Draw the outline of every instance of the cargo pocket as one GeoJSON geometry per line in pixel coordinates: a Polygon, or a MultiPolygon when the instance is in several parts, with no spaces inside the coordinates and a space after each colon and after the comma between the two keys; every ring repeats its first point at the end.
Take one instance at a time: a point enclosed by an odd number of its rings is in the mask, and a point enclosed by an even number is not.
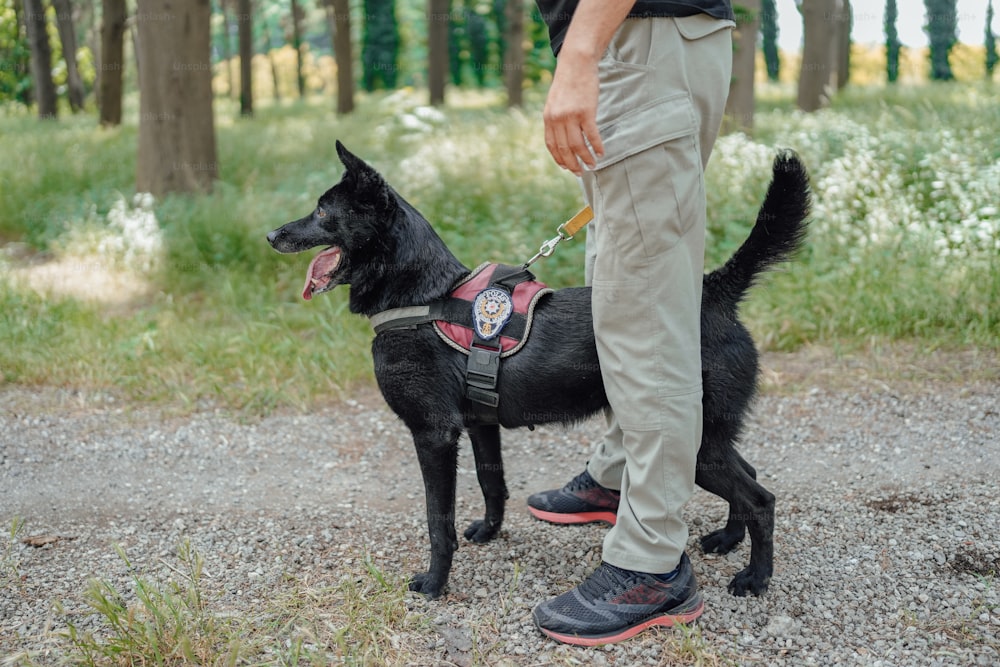
{"type": "Polygon", "coordinates": [[[671,250],[692,227],[704,221],[705,194],[697,136],[688,134],[661,143],[629,157],[596,174],[595,188],[603,205],[603,216],[601,220],[617,250],[617,259],[626,270],[644,274],[642,270],[650,260],[671,250]]]}
{"type": "Polygon", "coordinates": [[[736,24],[733,21],[717,19],[705,14],[697,14],[692,16],[675,18],[675,22],[678,31],[684,39],[691,41],[697,40],[721,30],[734,28],[736,24]]]}
{"type": "Polygon", "coordinates": [[[699,126],[691,99],[687,92],[679,92],[644,103],[637,107],[621,113],[598,127],[606,153],[597,161],[596,170],[602,169],[659,144],[682,137],[696,134],[699,126]]]}

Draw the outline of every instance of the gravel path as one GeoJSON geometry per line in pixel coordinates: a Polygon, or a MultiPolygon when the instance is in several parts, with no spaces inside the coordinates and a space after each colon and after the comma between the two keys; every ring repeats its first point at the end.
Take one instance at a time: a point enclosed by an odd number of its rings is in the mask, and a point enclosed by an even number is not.
{"type": "MultiPolygon", "coordinates": [[[[776,573],[764,598],[733,598],[724,586],[749,557],[746,544],[728,556],[705,556],[692,541],[689,552],[706,600],[706,612],[696,625],[695,648],[685,653],[679,631],[650,632],[622,645],[589,650],[559,646],[543,638],[530,623],[533,604],[582,579],[598,563],[603,527],[556,527],[532,520],[524,506],[530,492],[562,484],[581,469],[599,424],[505,433],[505,459],[511,496],[505,530],[488,546],[461,545],[446,598],[438,602],[408,599],[409,616],[423,621],[390,641],[410,641],[405,662],[428,664],[667,664],[679,658],[721,664],[1000,665],[1000,503],[998,499],[1000,410],[996,372],[967,383],[944,379],[877,380],[865,360],[817,373],[808,355],[767,356],[766,385],[741,449],[777,498],[776,573]]],[[[91,576],[126,586],[129,572],[113,546],[121,544],[135,568],[157,575],[175,568],[177,546],[186,539],[204,558],[212,606],[229,614],[249,614],[305,581],[317,586],[365,571],[364,554],[384,573],[401,574],[424,568],[427,546],[422,487],[408,433],[373,392],[308,415],[280,414],[252,420],[208,410],[180,417],[96,395],[63,390],[0,388],[0,521],[26,520],[17,542],[0,536],[0,658],[26,650],[39,665],[56,662],[66,649],[53,635],[71,617],[84,629],[95,623],[81,598],[91,576]],[[40,547],[25,545],[24,537],[57,538],[40,547]],[[68,616],[52,611],[58,601],[68,616]]],[[[463,446],[459,472],[459,531],[482,511],[470,452],[463,446]]],[[[721,525],[727,509],[719,499],[699,490],[687,509],[693,537],[721,525]]]]}

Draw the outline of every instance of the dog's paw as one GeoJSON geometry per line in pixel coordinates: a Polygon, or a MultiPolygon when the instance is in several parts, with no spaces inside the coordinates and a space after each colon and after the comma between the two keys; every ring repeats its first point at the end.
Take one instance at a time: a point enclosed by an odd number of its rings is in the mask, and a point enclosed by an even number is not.
{"type": "Polygon", "coordinates": [[[420,593],[426,596],[430,599],[436,599],[440,597],[443,592],[444,583],[431,578],[428,572],[415,574],[409,584],[409,590],[415,592],[420,593]]]}
{"type": "Polygon", "coordinates": [[[464,537],[469,540],[475,543],[485,543],[495,538],[499,532],[500,528],[499,524],[489,524],[484,520],[477,520],[472,522],[464,532],[464,537]]]}
{"type": "Polygon", "coordinates": [[[705,535],[700,538],[700,543],[704,553],[716,553],[723,554],[727,553],[733,549],[744,539],[745,531],[737,531],[729,532],[724,528],[712,532],[705,535]]]}
{"type": "Polygon", "coordinates": [[[728,591],[733,595],[739,597],[745,597],[749,595],[757,596],[761,595],[767,591],[771,576],[754,571],[749,567],[738,573],[728,585],[728,591]]]}

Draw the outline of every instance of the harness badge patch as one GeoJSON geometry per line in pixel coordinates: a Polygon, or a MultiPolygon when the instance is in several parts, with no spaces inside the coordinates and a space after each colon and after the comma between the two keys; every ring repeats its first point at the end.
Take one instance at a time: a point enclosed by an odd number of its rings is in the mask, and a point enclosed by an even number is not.
{"type": "Polygon", "coordinates": [[[473,322],[476,333],[484,340],[489,340],[497,336],[508,321],[514,309],[510,295],[504,289],[494,288],[489,288],[480,292],[476,297],[473,303],[473,322]]]}

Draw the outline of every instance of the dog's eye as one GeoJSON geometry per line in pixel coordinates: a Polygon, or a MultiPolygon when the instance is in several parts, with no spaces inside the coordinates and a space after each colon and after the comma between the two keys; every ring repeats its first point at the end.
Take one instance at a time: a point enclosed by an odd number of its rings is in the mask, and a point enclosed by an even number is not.
{"type": "Polygon", "coordinates": [[[322,218],[326,216],[326,211],[320,207],[318,207],[316,211],[316,216],[322,218]]]}

